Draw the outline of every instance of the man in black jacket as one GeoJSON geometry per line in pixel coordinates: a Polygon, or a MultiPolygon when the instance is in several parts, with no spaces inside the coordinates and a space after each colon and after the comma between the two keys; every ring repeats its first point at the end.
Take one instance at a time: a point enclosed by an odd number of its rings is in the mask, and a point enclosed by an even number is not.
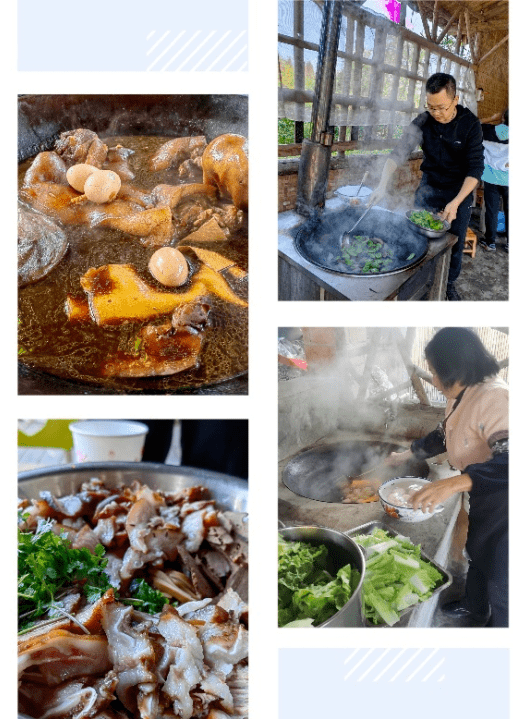
{"type": "Polygon", "coordinates": [[[385,194],[389,180],[399,165],[403,164],[418,145],[422,148],[424,158],[421,165],[422,177],[415,196],[415,205],[433,212],[440,212],[441,217],[451,223],[450,231],[458,237],[457,243],[453,246],[447,286],[447,300],[461,300],[454,284],[460,273],[465,239],[471,213],[472,193],[478,183],[484,169],[482,130],[478,118],[468,109],[458,104],[455,79],[450,75],[437,72],[426,81],[426,111],[414,119],[386,162],[379,185],[370,196],[370,204],[377,204],[385,194]]]}

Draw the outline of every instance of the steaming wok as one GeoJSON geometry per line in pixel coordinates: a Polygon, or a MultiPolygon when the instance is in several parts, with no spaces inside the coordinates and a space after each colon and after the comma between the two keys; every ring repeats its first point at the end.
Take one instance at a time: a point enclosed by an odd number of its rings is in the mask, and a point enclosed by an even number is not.
{"type": "MultiPolygon", "coordinates": [[[[294,240],[296,248],[305,259],[313,264],[330,271],[360,277],[373,278],[373,274],[364,274],[340,260],[342,236],[358,221],[363,209],[348,208],[341,212],[326,212],[319,218],[310,218],[297,229],[294,240]]],[[[354,235],[360,235],[383,241],[386,247],[391,250],[394,257],[390,265],[376,274],[383,275],[394,274],[418,265],[428,250],[427,238],[414,232],[405,217],[382,210],[372,209],[354,231],[354,235]]]]}
{"type": "MultiPolygon", "coordinates": [[[[348,478],[357,476],[379,463],[393,451],[402,451],[407,448],[395,444],[379,442],[359,441],[355,442],[342,442],[312,446],[295,455],[284,468],[282,478],[286,487],[296,494],[314,500],[331,503],[342,503],[348,486],[348,478]]],[[[375,478],[380,484],[397,476],[411,476],[428,477],[429,467],[425,461],[413,459],[397,467],[385,467],[375,478]]],[[[374,482],[374,477],[370,474],[369,479],[374,482]]]]}
{"type": "MultiPolygon", "coordinates": [[[[208,141],[224,133],[234,133],[247,136],[247,98],[242,96],[205,96],[109,95],[105,96],[22,96],[19,101],[19,138],[18,159],[22,162],[42,151],[51,149],[60,133],[80,127],[86,127],[103,137],[114,136],[156,136],[166,138],[205,135],[208,141]]],[[[232,380],[245,377],[247,370],[247,315],[226,305],[226,311],[220,310],[209,336],[203,343],[200,358],[200,366],[170,376],[141,378],[97,377],[76,370],[73,360],[68,367],[68,346],[63,351],[62,361],[56,364],[41,362],[35,353],[22,353],[19,357],[19,376],[24,384],[45,388],[50,392],[72,392],[167,393],[205,391],[223,393],[223,384],[227,391],[244,391],[245,379],[232,380]]],[[[74,275],[78,285],[79,271],[73,268],[65,272],[62,262],[48,276],[31,286],[22,288],[19,297],[32,293],[32,301],[25,305],[39,308],[39,291],[44,302],[57,288],[52,279],[62,270],[61,281],[74,275]]],[[[122,263],[131,262],[141,270],[139,250],[125,250],[121,256],[112,245],[112,254],[104,262],[122,263]],[[127,253],[135,252],[131,261],[127,253]]],[[[247,235],[232,243],[237,265],[247,270],[247,235]]],[[[39,332],[46,341],[57,334],[51,324],[47,331],[44,327],[39,332]]],[[[43,318],[32,318],[35,332],[43,318]]],[[[240,295],[247,291],[245,282],[241,282],[240,295]]],[[[105,264],[97,257],[95,267],[105,264]]],[[[72,246],[64,258],[69,261],[72,246]]],[[[87,352],[90,347],[90,338],[87,338],[87,352]]]]}

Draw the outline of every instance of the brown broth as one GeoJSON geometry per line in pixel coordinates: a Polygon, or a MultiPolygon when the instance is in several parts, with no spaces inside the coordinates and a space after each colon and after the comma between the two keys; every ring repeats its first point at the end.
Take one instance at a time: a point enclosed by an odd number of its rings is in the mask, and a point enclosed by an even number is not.
{"type": "MultiPolygon", "coordinates": [[[[154,250],[144,247],[137,238],[109,228],[90,228],[86,226],[63,226],[69,241],[69,249],[61,262],[46,278],[19,290],[19,358],[25,365],[61,377],[105,386],[109,389],[171,391],[187,387],[198,387],[219,382],[243,374],[247,369],[247,336],[248,324],[247,309],[232,305],[215,296],[210,296],[212,325],[206,330],[198,368],[167,377],[132,379],[102,377],[100,369],[104,360],[120,350],[130,347],[144,323],[130,322],[114,327],[100,328],[93,322],[73,323],[68,320],[64,307],[67,293],[79,298],[85,298],[79,279],[90,268],[112,263],[134,265],[143,279],[161,288],[148,272],[147,265],[154,250]]],[[[102,138],[110,146],[120,144],[135,151],[129,162],[137,177],[129,184],[149,191],[158,184],[179,184],[201,181],[201,173],[181,181],[173,168],[152,174],[147,168],[147,161],[168,138],[156,136],[129,136],[125,137],[102,138]]],[[[229,241],[204,246],[222,254],[247,271],[247,227],[231,235],[229,241]]],[[[247,287],[245,281],[229,282],[240,298],[247,299],[247,287]]],[[[19,171],[20,184],[33,158],[21,164],[19,171]]],[[[192,272],[199,266],[190,258],[192,272]]]]}

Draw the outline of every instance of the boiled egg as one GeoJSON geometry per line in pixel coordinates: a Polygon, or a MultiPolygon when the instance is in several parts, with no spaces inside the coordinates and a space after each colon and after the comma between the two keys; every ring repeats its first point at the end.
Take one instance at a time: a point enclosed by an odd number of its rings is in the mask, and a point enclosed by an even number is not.
{"type": "Polygon", "coordinates": [[[84,186],[87,179],[90,175],[99,169],[89,164],[81,163],[78,164],[74,165],[67,170],[66,177],[68,182],[73,188],[79,192],[84,192],[84,186]]]}
{"type": "Polygon", "coordinates": [[[163,285],[170,287],[176,287],[183,284],[187,281],[189,270],[186,258],[180,251],[172,247],[162,247],[153,254],[149,262],[148,268],[154,278],[163,285]]]}

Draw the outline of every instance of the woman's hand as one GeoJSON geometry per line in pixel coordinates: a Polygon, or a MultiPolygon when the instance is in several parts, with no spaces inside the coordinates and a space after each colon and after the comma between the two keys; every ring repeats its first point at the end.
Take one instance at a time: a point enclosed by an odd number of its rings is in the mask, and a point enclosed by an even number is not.
{"type": "Polygon", "coordinates": [[[409,449],[402,452],[394,452],[389,455],[384,461],[386,465],[395,467],[405,463],[405,462],[410,460],[413,456],[412,451],[409,449]]]}
{"type": "Polygon", "coordinates": [[[467,474],[463,474],[452,477],[435,481],[429,485],[427,485],[413,495],[411,498],[412,505],[414,509],[420,509],[424,512],[430,513],[433,512],[437,505],[444,502],[454,495],[461,492],[470,490],[472,486],[471,478],[467,474]]]}

